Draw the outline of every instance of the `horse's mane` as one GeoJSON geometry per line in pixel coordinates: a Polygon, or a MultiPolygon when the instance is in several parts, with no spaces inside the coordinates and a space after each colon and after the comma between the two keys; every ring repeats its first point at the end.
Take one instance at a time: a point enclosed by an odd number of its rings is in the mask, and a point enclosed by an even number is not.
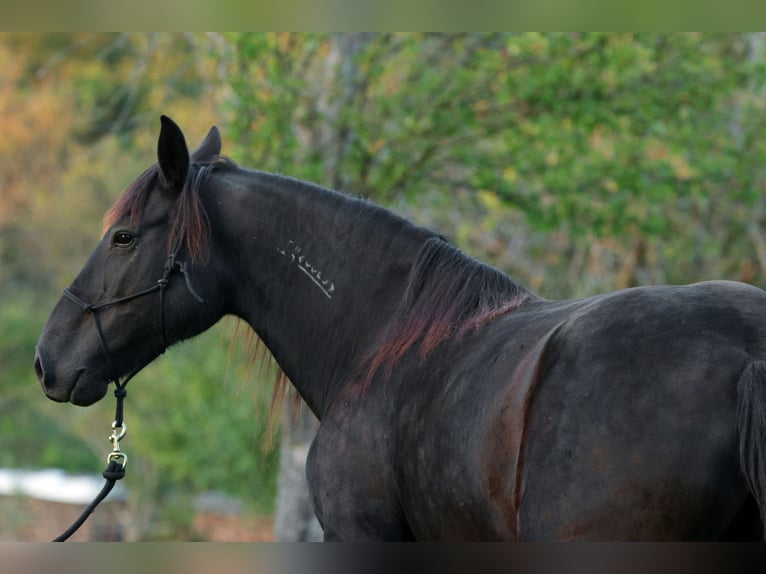
{"type": "Polygon", "coordinates": [[[385,329],[380,343],[367,372],[364,384],[365,389],[382,367],[388,375],[397,361],[419,342],[419,352],[421,359],[448,339],[457,339],[521,305],[533,295],[499,270],[469,257],[440,236],[434,235],[424,242],[409,277],[403,300],[385,329]]]}

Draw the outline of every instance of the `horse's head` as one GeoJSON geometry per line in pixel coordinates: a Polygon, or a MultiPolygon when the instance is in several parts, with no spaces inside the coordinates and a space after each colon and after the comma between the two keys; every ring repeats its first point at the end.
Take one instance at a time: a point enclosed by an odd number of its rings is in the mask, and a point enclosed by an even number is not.
{"type": "Polygon", "coordinates": [[[213,128],[199,148],[190,157],[182,131],[169,119],[163,116],[158,145],[158,163],[142,174],[124,193],[107,215],[103,237],[84,267],[54,308],[43,330],[36,349],[35,370],[46,395],[54,400],[89,406],[103,397],[110,381],[135,372],[162,353],[173,342],[190,337],[208,328],[223,315],[221,296],[212,296],[219,290],[212,267],[207,216],[198,196],[199,186],[205,174],[204,164],[209,163],[220,153],[221,141],[218,130],[213,128]]]}

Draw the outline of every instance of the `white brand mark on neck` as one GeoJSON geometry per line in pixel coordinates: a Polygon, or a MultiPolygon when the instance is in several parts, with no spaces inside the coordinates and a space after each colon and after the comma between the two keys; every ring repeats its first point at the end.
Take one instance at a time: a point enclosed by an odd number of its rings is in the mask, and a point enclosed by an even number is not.
{"type": "Polygon", "coordinates": [[[335,286],[333,282],[322,278],[322,272],[309,263],[305,256],[301,254],[302,250],[294,241],[290,240],[285,247],[277,246],[277,251],[283,256],[289,259],[291,263],[295,263],[299,270],[305,274],[322,292],[328,299],[332,299],[332,295],[335,290],[335,286]]]}

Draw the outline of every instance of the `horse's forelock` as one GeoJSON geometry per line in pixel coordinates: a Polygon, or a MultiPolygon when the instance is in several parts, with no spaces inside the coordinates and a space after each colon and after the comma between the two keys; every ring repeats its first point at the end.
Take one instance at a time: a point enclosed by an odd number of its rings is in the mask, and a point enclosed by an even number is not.
{"type": "Polygon", "coordinates": [[[122,219],[129,216],[131,225],[136,226],[140,222],[149,192],[155,186],[159,173],[158,165],[154,165],[143,172],[133,183],[128,186],[104,216],[102,227],[102,234],[106,232],[122,219]]]}

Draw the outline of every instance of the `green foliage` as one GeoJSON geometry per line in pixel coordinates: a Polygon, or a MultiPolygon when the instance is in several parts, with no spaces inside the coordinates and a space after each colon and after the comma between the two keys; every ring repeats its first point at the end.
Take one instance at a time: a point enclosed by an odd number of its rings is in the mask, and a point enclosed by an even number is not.
{"type": "Polygon", "coordinates": [[[0,394],[0,467],[39,467],[50,466],[72,471],[78,471],[91,466],[94,461],[85,441],[72,429],[62,425],[58,416],[61,411],[50,409],[56,405],[44,399],[32,367],[35,346],[46,312],[40,300],[28,294],[9,295],[0,291],[0,394]]]}
{"type": "Polygon", "coordinates": [[[762,180],[760,169],[739,170],[743,150],[734,133],[738,97],[747,84],[745,49],[741,36],[667,35],[562,34],[549,36],[524,36],[508,38],[507,89],[515,98],[508,131],[504,132],[504,149],[510,169],[483,183],[493,187],[510,200],[519,202],[533,223],[548,230],[566,225],[579,234],[619,237],[629,233],[656,236],[680,232],[672,216],[682,202],[684,209],[700,213],[711,195],[723,186],[729,199],[753,201],[753,189],[742,180],[754,175],[762,180]]]}
{"type": "Polygon", "coordinates": [[[242,162],[265,170],[280,171],[387,202],[402,196],[415,196],[423,187],[437,185],[446,193],[461,177],[476,147],[476,136],[498,130],[498,122],[484,113],[488,90],[496,71],[484,54],[500,48],[501,37],[478,35],[441,35],[427,34],[343,35],[239,34],[230,36],[233,52],[222,54],[222,60],[229,63],[227,77],[232,90],[229,132],[242,147],[236,151],[242,162]],[[455,173],[445,168],[455,163],[455,173]],[[434,170],[444,182],[435,181],[434,170]]]}
{"type": "MultiPolygon", "coordinates": [[[[591,257],[604,248],[626,261],[600,269],[615,274],[614,287],[641,282],[642,273],[652,273],[660,266],[659,278],[680,283],[712,274],[754,280],[753,270],[760,266],[752,240],[754,223],[762,218],[765,150],[760,135],[766,126],[763,37],[744,34],[555,34],[363,34],[347,35],[237,34],[229,37],[232,51],[225,54],[231,88],[231,134],[245,146],[238,151],[244,162],[266,170],[280,171],[358,193],[386,203],[434,201],[435,196],[443,207],[427,208],[431,214],[450,208],[470,214],[475,234],[458,230],[464,245],[483,240],[475,236],[509,208],[523,214],[521,234],[566,235],[566,241],[591,257]],[[703,263],[715,252],[729,265],[703,263]]],[[[514,261],[498,258],[498,264],[514,269],[514,261]]],[[[554,264],[567,267],[566,250],[554,264]]]]}

